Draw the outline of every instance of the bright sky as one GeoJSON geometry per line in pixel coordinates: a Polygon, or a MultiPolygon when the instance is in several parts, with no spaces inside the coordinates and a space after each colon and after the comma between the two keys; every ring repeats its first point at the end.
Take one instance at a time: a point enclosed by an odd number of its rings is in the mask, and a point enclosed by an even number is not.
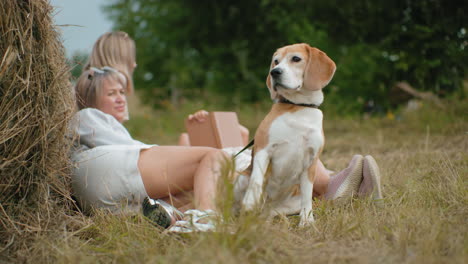
{"type": "Polygon", "coordinates": [[[69,26],[59,27],[62,32],[62,36],[68,57],[78,50],[84,51],[88,53],[91,49],[95,41],[102,34],[112,29],[112,24],[106,17],[101,8],[105,3],[109,3],[109,0],[50,0],[51,5],[55,7],[55,14],[54,19],[56,25],[71,25],[69,26]]]}

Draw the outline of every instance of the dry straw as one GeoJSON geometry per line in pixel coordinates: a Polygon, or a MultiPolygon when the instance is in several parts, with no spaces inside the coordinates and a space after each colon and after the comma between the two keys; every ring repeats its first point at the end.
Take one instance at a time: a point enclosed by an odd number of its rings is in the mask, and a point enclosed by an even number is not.
{"type": "Polygon", "coordinates": [[[73,96],[69,78],[69,69],[66,63],[63,46],[51,18],[53,10],[47,0],[0,0],[0,178],[0,256],[12,256],[26,249],[31,238],[46,230],[50,230],[51,226],[59,224],[70,204],[69,177],[69,161],[68,154],[71,143],[67,136],[67,126],[73,112],[73,96]]]}

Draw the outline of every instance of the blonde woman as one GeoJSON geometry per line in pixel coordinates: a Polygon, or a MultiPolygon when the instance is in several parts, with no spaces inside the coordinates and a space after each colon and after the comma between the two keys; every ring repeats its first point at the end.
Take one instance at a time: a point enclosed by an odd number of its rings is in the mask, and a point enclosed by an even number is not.
{"type": "MultiPolygon", "coordinates": [[[[125,32],[117,31],[115,32],[107,32],[100,36],[93,46],[92,51],[88,59],[88,62],[84,65],[83,70],[88,70],[92,67],[101,68],[106,66],[111,67],[117,70],[125,76],[127,80],[126,93],[131,95],[134,91],[133,78],[133,72],[137,65],[136,62],[136,56],[135,41],[125,32]]],[[[126,106],[124,120],[129,120],[128,106],[126,106]]]]}
{"type": "MultiPolygon", "coordinates": [[[[222,151],[206,147],[158,146],[145,144],[133,139],[122,124],[125,119],[125,115],[127,78],[119,71],[111,67],[106,66],[102,68],[91,67],[81,75],[75,87],[78,110],[76,117],[75,129],[79,137],[72,157],[76,164],[72,179],[72,185],[74,194],[82,208],[86,210],[93,208],[106,208],[112,211],[129,211],[141,210],[142,201],[148,196],[152,198],[171,200],[175,206],[185,209],[194,207],[199,210],[190,210],[199,217],[206,215],[213,215],[215,207],[214,200],[216,189],[216,184],[220,171],[220,164],[225,157],[222,151]],[[188,203],[187,194],[193,194],[193,204],[188,203]]],[[[150,212],[155,208],[152,200],[146,199],[149,214],[157,224],[166,227],[175,220],[173,216],[157,210],[150,212]]]]}
{"type": "Polygon", "coordinates": [[[100,36],[93,46],[92,51],[88,59],[88,62],[84,65],[83,70],[88,70],[92,67],[101,68],[107,66],[115,69],[124,74],[127,80],[127,85],[126,90],[129,95],[134,92],[133,80],[133,72],[137,65],[136,62],[136,50],[134,41],[127,33],[120,31],[108,32],[100,36]]]}

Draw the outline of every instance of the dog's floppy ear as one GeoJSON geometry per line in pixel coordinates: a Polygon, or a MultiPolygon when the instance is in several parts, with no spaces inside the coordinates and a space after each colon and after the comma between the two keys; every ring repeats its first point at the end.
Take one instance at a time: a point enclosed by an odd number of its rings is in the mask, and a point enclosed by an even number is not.
{"type": "Polygon", "coordinates": [[[316,48],[313,48],[306,44],[306,48],[308,53],[308,61],[304,73],[303,85],[304,89],[311,90],[319,90],[326,86],[331,80],[336,70],[336,66],[334,62],[323,52],[316,48]]]}
{"type": "Polygon", "coordinates": [[[273,67],[273,62],[272,62],[269,69],[266,81],[267,86],[270,92],[271,99],[274,100],[278,98],[278,96],[277,92],[273,86],[272,85],[271,77],[270,72],[273,67]]]}

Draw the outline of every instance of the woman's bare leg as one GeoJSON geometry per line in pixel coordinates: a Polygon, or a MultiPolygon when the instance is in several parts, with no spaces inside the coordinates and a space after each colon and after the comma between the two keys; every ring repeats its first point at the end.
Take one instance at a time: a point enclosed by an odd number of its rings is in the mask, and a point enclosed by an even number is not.
{"type": "Polygon", "coordinates": [[[161,198],[158,198],[170,204],[178,209],[178,210],[183,211],[194,208],[193,202],[194,196],[193,191],[190,191],[186,192],[182,192],[174,195],[170,194],[169,196],[161,198]]]}
{"type": "Polygon", "coordinates": [[[190,140],[188,134],[189,133],[181,133],[179,137],[178,144],[180,146],[190,146],[190,140]]]}
{"type": "Polygon", "coordinates": [[[239,125],[239,127],[241,134],[242,140],[245,146],[246,145],[249,143],[249,130],[245,127],[241,125],[239,125]]]}
{"type": "Polygon", "coordinates": [[[328,186],[330,179],[329,171],[324,167],[323,163],[319,160],[318,159],[316,170],[316,176],[313,187],[313,197],[321,197],[327,192],[328,186]]]}
{"type": "Polygon", "coordinates": [[[193,190],[195,207],[202,210],[215,209],[215,198],[217,182],[220,172],[220,166],[225,156],[224,152],[216,149],[204,147],[156,146],[141,152],[138,165],[146,191],[151,198],[162,198],[181,193],[188,192],[193,190]]]}

